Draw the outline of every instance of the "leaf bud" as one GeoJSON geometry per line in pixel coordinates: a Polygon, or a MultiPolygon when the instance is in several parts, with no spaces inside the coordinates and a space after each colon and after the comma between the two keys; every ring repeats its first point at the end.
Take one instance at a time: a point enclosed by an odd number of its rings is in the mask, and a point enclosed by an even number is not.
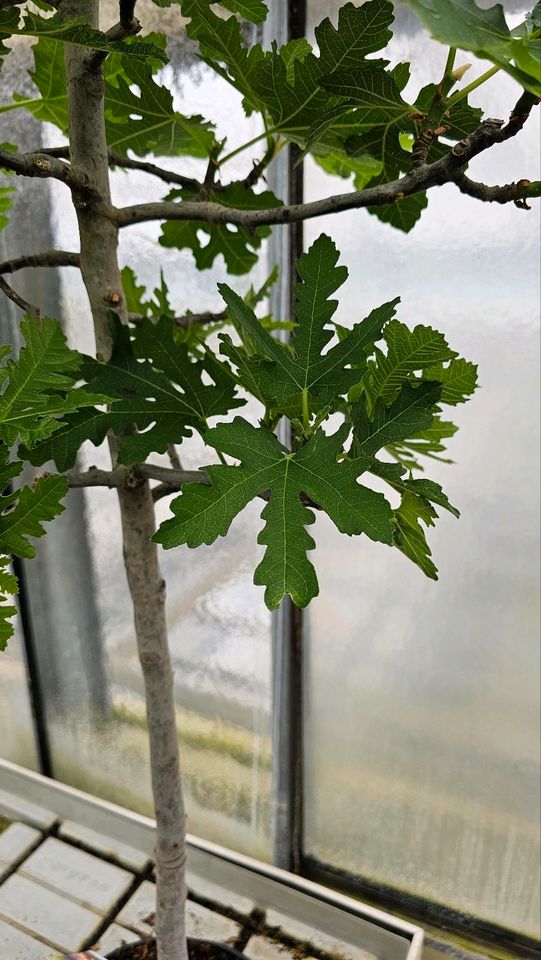
{"type": "Polygon", "coordinates": [[[458,67],[452,71],[451,75],[454,81],[460,81],[466,72],[471,68],[472,64],[471,63],[467,63],[459,67],[458,67]]]}

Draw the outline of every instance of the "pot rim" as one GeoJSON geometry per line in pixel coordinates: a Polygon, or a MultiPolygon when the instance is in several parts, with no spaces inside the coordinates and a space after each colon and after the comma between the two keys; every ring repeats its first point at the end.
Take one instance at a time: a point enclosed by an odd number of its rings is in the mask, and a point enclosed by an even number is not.
{"type": "MultiPolygon", "coordinates": [[[[188,946],[193,945],[204,944],[219,949],[233,960],[248,960],[246,955],[230,945],[219,941],[210,940],[205,938],[198,938],[188,937],[188,946]]],[[[129,948],[134,948],[141,945],[155,942],[155,937],[140,939],[115,948],[104,956],[104,960],[123,960],[123,951],[129,948]]]]}

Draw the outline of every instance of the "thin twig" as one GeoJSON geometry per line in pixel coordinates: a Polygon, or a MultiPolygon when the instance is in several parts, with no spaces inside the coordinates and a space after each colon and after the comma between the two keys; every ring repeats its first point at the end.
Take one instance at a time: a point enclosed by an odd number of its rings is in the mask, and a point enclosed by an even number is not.
{"type": "MultiPolygon", "coordinates": [[[[198,313],[190,313],[174,318],[174,322],[176,326],[186,329],[198,325],[206,325],[214,323],[224,323],[227,318],[227,311],[223,311],[214,313],[209,311],[198,313]]],[[[142,322],[146,318],[140,314],[130,312],[128,315],[128,322],[135,324],[142,322]]]]}
{"type": "Polygon", "coordinates": [[[276,149],[276,143],[271,137],[267,150],[261,159],[257,162],[255,162],[253,168],[244,180],[244,184],[248,189],[255,185],[256,185],[275,155],[276,149]]]}
{"type": "MultiPolygon", "coordinates": [[[[151,162],[140,160],[123,155],[114,150],[108,150],[108,156],[109,166],[138,170],[145,172],[160,179],[164,182],[174,184],[196,190],[201,189],[201,183],[195,179],[175,172],[159,166],[151,162]]],[[[68,144],[64,146],[40,149],[41,153],[51,157],[70,158],[70,149],[68,144]]]]}
{"type": "Polygon", "coordinates": [[[5,295],[9,299],[19,307],[23,311],[39,321],[41,316],[39,308],[27,301],[10,286],[4,278],[0,275],[0,289],[5,295]]]}
{"type": "Polygon", "coordinates": [[[175,445],[171,443],[167,448],[167,453],[173,469],[180,471],[184,470],[183,469],[181,460],[175,445]]]}
{"type": "Polygon", "coordinates": [[[5,274],[13,273],[21,269],[43,267],[80,267],[80,253],[57,250],[50,250],[42,253],[25,255],[10,259],[0,263],[0,275],[5,274]]]}
{"type": "Polygon", "coordinates": [[[140,170],[156,177],[167,183],[175,184],[195,190],[199,190],[201,186],[200,182],[193,178],[168,170],[150,162],[134,159],[120,154],[110,149],[108,156],[110,165],[128,169],[140,170]]]}

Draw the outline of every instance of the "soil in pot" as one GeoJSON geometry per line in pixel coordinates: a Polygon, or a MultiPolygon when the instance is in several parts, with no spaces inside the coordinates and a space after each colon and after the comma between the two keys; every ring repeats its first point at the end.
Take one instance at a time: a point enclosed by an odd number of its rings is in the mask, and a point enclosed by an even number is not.
{"type": "MultiPolygon", "coordinates": [[[[192,938],[188,938],[189,960],[247,960],[246,955],[226,944],[192,938]]],[[[139,941],[116,948],[107,954],[107,960],[157,960],[156,944],[154,939],[139,941]]]]}

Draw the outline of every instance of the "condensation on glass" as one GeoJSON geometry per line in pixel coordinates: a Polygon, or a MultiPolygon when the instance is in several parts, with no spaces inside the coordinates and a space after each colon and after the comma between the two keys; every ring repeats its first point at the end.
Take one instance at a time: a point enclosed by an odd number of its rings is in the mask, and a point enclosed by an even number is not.
{"type": "MultiPolygon", "coordinates": [[[[335,238],[350,276],[342,293],[337,321],[350,326],[380,303],[400,294],[399,318],[409,324],[430,323],[446,333],[453,348],[479,364],[480,391],[468,405],[455,411],[461,429],[449,448],[455,465],[427,464],[427,475],[442,483],[463,517],[443,516],[429,536],[440,572],[439,583],[430,582],[403,555],[367,541],[340,537],[331,525],[318,518],[317,562],[321,593],[311,607],[307,623],[305,852],[320,863],[535,936],[539,928],[539,560],[538,556],[539,302],[539,205],[529,213],[510,206],[481,205],[449,186],[430,192],[429,207],[409,238],[361,210],[306,225],[307,245],[322,229],[335,238]]],[[[471,163],[471,175],[490,184],[537,177],[539,117],[533,114],[523,134],[471,163]]],[[[439,79],[447,51],[427,41],[409,16],[400,11],[392,61],[411,60],[418,84],[439,79]]],[[[491,116],[507,116],[520,91],[510,79],[498,76],[474,99],[491,116]]],[[[306,199],[344,190],[344,181],[331,181],[310,161],[306,168],[306,199]]],[[[311,27],[339,6],[309,2],[311,27]]],[[[476,62],[470,77],[487,68],[476,62]]]]}
{"type": "Polygon", "coordinates": [[[0,670],[0,757],[32,769],[38,769],[38,761],[36,751],[33,722],[27,682],[27,678],[20,623],[17,616],[14,623],[15,633],[9,642],[6,650],[1,653],[0,670]]]}
{"type": "MultiPolygon", "coordinates": [[[[190,832],[262,858],[270,859],[271,783],[271,624],[261,593],[251,582],[257,558],[255,507],[234,524],[228,537],[209,549],[161,551],[161,565],[167,584],[167,607],[190,832]]],[[[33,577],[34,619],[40,642],[40,669],[44,684],[54,774],[66,782],[145,813],[152,812],[142,677],[137,658],[132,616],[122,558],[120,522],[115,492],[93,488],[52,525],[39,550],[41,560],[28,565],[28,577],[33,577]],[[69,531],[60,532],[65,517],[76,513],[81,530],[75,549],[69,531]]],[[[159,223],[128,228],[121,236],[120,257],[150,289],[159,284],[162,269],[177,312],[223,309],[215,284],[224,279],[240,291],[265,280],[272,267],[264,250],[258,269],[247,278],[228,277],[221,257],[210,271],[197,272],[190,252],[167,249],[158,245],[159,223]]],[[[174,64],[164,70],[163,81],[173,85],[177,109],[190,114],[201,114],[216,123],[217,137],[227,136],[229,150],[259,133],[255,120],[244,117],[240,96],[206,67],[195,63],[194,47],[182,35],[170,46],[174,64]]],[[[84,351],[93,351],[92,328],[84,289],[77,271],[65,269],[49,311],[63,319],[71,344],[84,351]]],[[[114,172],[112,179],[113,201],[119,206],[163,197],[162,182],[136,172],[114,172]]],[[[55,184],[51,187],[53,238],[50,247],[78,249],[76,221],[64,191],[55,184]]],[[[195,468],[215,458],[195,437],[178,448],[185,468],[195,468]]],[[[145,29],[179,28],[179,9],[159,10],[147,3],[145,29]],[[152,25],[150,14],[161,19],[152,25]]],[[[79,466],[108,466],[107,450],[89,445],[82,453],[79,466]]],[[[202,161],[166,158],[164,164],[186,175],[204,175],[202,161]]],[[[227,179],[246,176],[253,160],[248,152],[228,164],[227,179]]],[[[58,131],[51,127],[44,132],[48,145],[60,143],[58,131]]],[[[167,498],[157,505],[160,519],[169,515],[167,498]]]]}

